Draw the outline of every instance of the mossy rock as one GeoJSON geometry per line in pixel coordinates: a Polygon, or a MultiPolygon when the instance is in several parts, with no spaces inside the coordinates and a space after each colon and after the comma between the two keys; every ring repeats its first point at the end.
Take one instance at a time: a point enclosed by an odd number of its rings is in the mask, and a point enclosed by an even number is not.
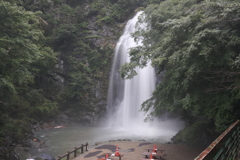
{"type": "Polygon", "coordinates": [[[186,127],[182,130],[177,133],[172,139],[173,143],[184,143],[192,145],[208,145],[214,138],[212,131],[213,128],[212,127],[211,123],[207,121],[201,121],[199,122],[194,123],[191,125],[186,127]]]}

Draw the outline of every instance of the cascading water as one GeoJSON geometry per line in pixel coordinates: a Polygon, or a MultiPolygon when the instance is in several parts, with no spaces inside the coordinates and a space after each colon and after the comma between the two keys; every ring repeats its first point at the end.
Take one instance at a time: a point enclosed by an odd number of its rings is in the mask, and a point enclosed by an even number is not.
{"type": "Polygon", "coordinates": [[[61,155],[68,150],[87,142],[91,144],[101,141],[107,141],[111,139],[129,138],[133,140],[140,139],[144,139],[150,142],[159,142],[161,143],[169,141],[184,125],[178,118],[168,118],[164,121],[156,120],[153,122],[144,123],[144,117],[143,113],[139,111],[141,107],[141,103],[150,97],[155,87],[155,78],[154,70],[149,64],[146,68],[137,70],[138,74],[139,75],[130,80],[122,80],[118,72],[118,71],[122,64],[129,61],[128,52],[129,48],[142,44],[140,43],[136,44],[130,34],[136,31],[134,27],[137,21],[138,17],[142,12],[138,12],[135,17],[128,22],[122,35],[116,47],[114,60],[110,79],[107,111],[108,109],[108,115],[107,122],[104,123],[104,127],[67,126],[66,128],[58,129],[44,130],[37,133],[36,135],[38,139],[45,142],[46,147],[40,149],[34,148],[28,151],[28,153],[20,147],[19,150],[22,150],[24,159],[43,151],[53,156],[61,155]]]}
{"type": "Polygon", "coordinates": [[[135,131],[138,126],[146,125],[143,120],[144,120],[144,116],[142,112],[138,112],[141,108],[141,104],[150,97],[155,87],[155,77],[154,68],[149,65],[145,68],[136,70],[138,75],[131,79],[123,80],[120,76],[118,71],[125,62],[129,62],[128,50],[132,47],[136,47],[137,45],[141,45],[141,42],[136,43],[130,34],[135,32],[135,25],[137,21],[138,17],[142,12],[138,12],[134,18],[128,21],[123,34],[120,38],[118,42],[116,47],[114,60],[111,72],[110,83],[109,87],[108,100],[108,104],[109,124],[111,126],[116,126],[126,128],[134,128],[135,131]]]}
{"type": "Polygon", "coordinates": [[[131,38],[131,33],[135,32],[135,26],[137,22],[139,15],[144,12],[140,11],[129,21],[125,27],[123,35],[120,38],[116,46],[113,64],[112,67],[109,86],[107,108],[107,122],[105,123],[109,127],[114,128],[120,130],[124,130],[131,134],[149,136],[166,136],[170,139],[183,125],[177,122],[179,120],[170,120],[162,122],[157,121],[145,123],[144,121],[145,117],[142,111],[140,113],[141,105],[143,102],[151,97],[151,95],[155,88],[155,75],[154,68],[149,64],[146,68],[136,70],[138,74],[131,79],[127,79],[123,80],[120,76],[118,71],[123,64],[129,61],[129,57],[128,53],[130,48],[142,45],[141,42],[136,43],[132,37],[131,38]]]}

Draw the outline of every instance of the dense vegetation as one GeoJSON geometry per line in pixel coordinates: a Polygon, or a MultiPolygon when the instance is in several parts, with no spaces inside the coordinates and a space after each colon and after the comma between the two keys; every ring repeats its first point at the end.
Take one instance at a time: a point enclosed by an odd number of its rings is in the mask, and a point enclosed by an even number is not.
{"type": "Polygon", "coordinates": [[[0,0],[0,142],[0,146],[8,147],[18,143],[23,143],[32,132],[32,124],[39,124],[54,119],[59,115],[64,114],[70,117],[75,117],[74,121],[89,124],[104,114],[108,83],[108,75],[115,44],[127,19],[131,16],[138,7],[145,7],[145,13],[140,20],[148,24],[148,30],[140,30],[133,35],[137,39],[142,38],[144,46],[131,49],[131,62],[123,66],[121,70],[123,76],[130,78],[135,75],[134,68],[138,66],[143,67],[150,61],[157,70],[157,74],[162,74],[164,77],[149,100],[142,105],[145,112],[152,106],[156,111],[149,116],[159,116],[166,111],[181,115],[191,128],[180,134],[181,139],[189,140],[193,135],[202,137],[203,133],[198,128],[202,128],[211,132],[221,132],[230,124],[240,117],[239,96],[239,83],[240,17],[240,3],[236,0],[123,0],[0,0]]]}
{"type": "Polygon", "coordinates": [[[0,124],[1,128],[0,133],[0,142],[4,144],[9,144],[9,139],[20,139],[24,137],[24,133],[29,132],[29,123],[33,123],[34,119],[31,118],[35,117],[35,120],[40,117],[44,118],[46,114],[56,110],[58,105],[53,101],[44,95],[43,88],[37,85],[39,81],[35,78],[46,76],[54,65],[56,60],[56,56],[52,49],[45,45],[45,41],[42,29],[41,28],[43,21],[39,15],[39,11],[34,13],[26,11],[18,5],[3,1],[0,1],[0,20],[1,18],[0,27],[0,99],[0,124]],[[5,138],[7,134],[8,138],[5,138]]]}
{"type": "MultiPolygon", "coordinates": [[[[64,122],[66,119],[56,117],[62,114],[70,120],[85,124],[91,124],[104,114],[108,83],[108,76],[115,44],[121,32],[125,22],[134,12],[136,8],[142,6],[144,1],[140,0],[134,0],[130,1],[126,0],[100,0],[98,1],[88,0],[0,0],[0,116],[0,146],[8,147],[13,146],[19,143],[28,146],[25,142],[32,133],[33,128],[51,120],[58,119],[64,122]]],[[[5,149],[0,149],[0,155],[9,160],[8,153],[3,156],[2,152],[5,149]]]]}
{"type": "MultiPolygon", "coordinates": [[[[136,74],[134,68],[138,66],[143,67],[150,61],[156,67],[158,74],[163,74],[164,76],[161,83],[157,85],[157,87],[151,99],[145,102],[142,109],[147,112],[152,106],[155,110],[150,116],[158,116],[167,111],[176,113],[182,116],[191,127],[196,128],[201,127],[206,130],[213,132],[215,131],[219,133],[225,130],[231,124],[235,121],[240,118],[240,80],[239,68],[240,66],[239,60],[240,52],[240,5],[239,1],[231,0],[207,0],[203,1],[183,0],[167,0],[161,3],[150,4],[146,7],[145,12],[141,19],[143,22],[147,22],[148,28],[144,30],[139,29],[134,35],[136,39],[142,38],[144,46],[131,49],[131,62],[123,66],[121,70],[123,77],[130,78],[136,74]]],[[[204,136],[196,129],[187,129],[186,133],[182,133],[183,139],[189,142],[191,142],[188,131],[192,132],[196,132],[195,138],[204,136]]]]}

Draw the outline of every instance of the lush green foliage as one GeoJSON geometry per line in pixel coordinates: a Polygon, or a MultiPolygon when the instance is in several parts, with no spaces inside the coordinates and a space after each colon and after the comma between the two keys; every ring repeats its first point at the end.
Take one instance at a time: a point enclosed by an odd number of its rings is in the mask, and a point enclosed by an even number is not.
{"type": "Polygon", "coordinates": [[[106,24],[112,24],[118,22],[123,22],[128,18],[130,14],[132,14],[135,9],[142,6],[144,2],[143,0],[105,0],[101,1],[95,1],[92,3],[91,4],[88,14],[89,16],[96,15],[97,15],[97,20],[99,24],[105,23],[106,24]]]}
{"type": "MultiPolygon", "coordinates": [[[[39,6],[38,10],[43,10],[42,18],[49,24],[44,27],[47,38],[48,36],[48,41],[59,54],[58,58],[64,61],[64,65],[67,66],[62,74],[66,80],[65,84],[67,84],[63,93],[59,98],[61,105],[64,111],[68,105],[68,109],[72,107],[75,109],[81,110],[87,106],[83,101],[90,100],[94,100],[93,95],[93,91],[96,85],[96,81],[107,75],[102,71],[106,70],[108,72],[111,59],[114,52],[113,47],[108,45],[108,41],[111,37],[102,36],[105,31],[104,25],[112,25],[115,29],[119,28],[116,24],[116,22],[124,22],[135,9],[142,4],[142,0],[122,1],[113,1],[105,0],[88,2],[84,1],[80,3],[74,0],[56,4],[56,1],[49,7],[54,9],[47,10],[39,6]],[[95,41],[101,42],[96,46],[95,41]],[[98,31],[94,30],[98,27],[98,31]],[[94,26],[95,26],[91,28],[88,26],[94,26]],[[131,5],[127,4],[131,3],[131,5]],[[98,34],[94,33],[98,32],[98,34]]],[[[30,0],[25,2],[27,8],[35,10],[37,6],[34,1],[30,0]]]]}
{"type": "MultiPolygon", "coordinates": [[[[93,91],[97,81],[103,78],[107,78],[105,71],[108,71],[114,48],[107,43],[111,38],[99,34],[95,34],[96,32],[100,33],[105,31],[106,29],[105,25],[115,25],[116,34],[118,27],[115,22],[124,22],[135,9],[144,2],[141,0],[133,0],[129,1],[125,0],[119,0],[115,1],[105,0],[96,1],[88,0],[43,0],[39,1],[33,0],[12,0],[11,4],[25,11],[21,6],[25,8],[26,10],[35,12],[39,16],[33,21],[37,30],[34,30],[34,32],[38,31],[42,38],[46,37],[46,39],[40,41],[46,46],[50,46],[54,51],[58,52],[57,58],[59,62],[64,62],[64,68],[55,68],[52,72],[52,61],[55,55],[48,54],[48,50],[52,50],[46,47],[41,51],[44,55],[42,60],[33,56],[35,62],[30,64],[26,64],[29,74],[29,81],[24,81],[28,87],[34,88],[36,92],[31,92],[31,89],[25,89],[24,92],[29,91],[39,98],[43,95],[47,98],[52,100],[56,103],[60,104],[62,110],[69,109],[72,107],[75,109],[81,110],[84,105],[86,106],[90,103],[94,104],[94,93],[93,91]],[[61,77],[63,89],[55,84],[54,79],[61,77]],[[44,30],[44,36],[42,35],[42,31],[38,30],[39,27],[44,30]],[[95,45],[95,41],[101,42],[99,44],[95,45]],[[50,70],[51,74],[45,74],[50,70]],[[36,70],[38,73],[31,72],[36,70]],[[89,26],[95,26],[90,29],[89,26]],[[94,30],[98,27],[98,31],[94,30]],[[93,102],[87,102],[87,100],[92,101],[93,102]],[[35,21],[39,22],[37,25],[35,21]],[[39,11],[43,13],[41,15],[39,11]]],[[[5,83],[5,89],[8,93],[13,95],[17,92],[15,86],[10,83],[5,83]]],[[[6,99],[4,102],[10,102],[9,96],[1,96],[6,99]]],[[[27,96],[27,100],[32,101],[31,97],[27,96]]],[[[36,50],[33,54],[37,54],[36,50]]],[[[39,106],[38,102],[35,102],[39,106]]]]}
{"type": "MultiPolygon", "coordinates": [[[[158,74],[163,74],[164,78],[155,91],[152,98],[143,104],[143,110],[147,111],[154,104],[155,112],[151,115],[156,116],[160,115],[167,110],[180,114],[187,120],[193,122],[199,117],[205,117],[214,122],[217,130],[221,131],[239,117],[239,65],[240,61],[239,54],[239,29],[240,25],[239,14],[239,2],[232,0],[180,0],[101,0],[97,1],[91,0],[13,0],[0,0],[0,7],[0,127],[0,140],[3,144],[6,135],[14,139],[20,139],[28,132],[29,124],[41,119],[52,117],[58,110],[60,103],[61,109],[73,112],[87,110],[94,112],[93,106],[97,103],[94,90],[99,79],[109,79],[104,72],[108,71],[114,47],[107,44],[110,38],[103,34],[106,26],[112,26],[116,30],[120,29],[116,23],[123,23],[134,11],[138,7],[146,6],[145,16],[141,19],[149,25],[147,30],[140,30],[134,34],[136,39],[143,37],[144,46],[131,49],[132,62],[122,67],[122,75],[130,78],[136,74],[134,70],[136,66],[144,67],[149,60],[156,67],[158,74]],[[58,61],[63,61],[65,69],[54,68],[56,61],[56,56],[52,50],[58,52],[58,61]],[[56,75],[64,77],[64,90],[56,84],[56,75]]],[[[183,135],[188,138],[190,132],[198,131],[198,122],[183,135]]]]}
{"type": "Polygon", "coordinates": [[[5,1],[0,1],[0,116],[0,122],[1,126],[0,135],[0,144],[5,142],[6,135],[10,138],[21,139],[25,138],[24,134],[30,130],[30,123],[32,123],[40,116],[46,117],[49,113],[57,108],[57,104],[48,99],[44,95],[44,90],[35,86],[36,80],[36,76],[40,77],[47,74],[47,71],[54,66],[55,60],[55,53],[48,47],[44,45],[44,39],[43,32],[40,28],[42,19],[39,17],[40,12],[35,13],[28,11],[14,3],[10,3],[5,1]]]}
{"type": "Polygon", "coordinates": [[[148,25],[148,29],[143,30],[139,29],[134,35],[136,39],[143,37],[143,47],[133,48],[131,52],[131,62],[122,68],[122,75],[130,78],[135,75],[134,68],[137,66],[144,67],[149,60],[157,68],[157,72],[164,75],[162,82],[158,85],[151,99],[147,101],[143,104],[143,110],[147,111],[153,105],[155,109],[152,115],[157,116],[167,110],[173,112],[184,115],[187,113],[193,117],[206,117],[214,122],[217,131],[222,131],[228,126],[240,117],[239,95],[239,80],[240,76],[239,72],[240,26],[240,2],[232,0],[207,0],[203,1],[181,0],[168,0],[158,4],[151,4],[145,9],[145,14],[142,18],[148,25]]]}

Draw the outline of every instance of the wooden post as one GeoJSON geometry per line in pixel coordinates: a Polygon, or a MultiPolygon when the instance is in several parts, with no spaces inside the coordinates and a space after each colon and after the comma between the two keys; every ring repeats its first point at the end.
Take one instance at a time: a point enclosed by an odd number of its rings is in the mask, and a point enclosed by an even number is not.
{"type": "Polygon", "coordinates": [[[78,156],[77,155],[77,147],[73,148],[75,149],[74,152],[74,157],[78,156]]]}
{"type": "Polygon", "coordinates": [[[68,151],[67,158],[67,160],[69,160],[70,155],[70,151],[68,151]]]}
{"type": "Polygon", "coordinates": [[[88,146],[88,143],[86,141],[86,151],[88,151],[88,148],[87,150],[88,146]]]}
{"type": "Polygon", "coordinates": [[[81,154],[83,154],[83,149],[84,145],[82,143],[81,145],[81,154]]]}
{"type": "Polygon", "coordinates": [[[70,160],[70,154],[74,152],[74,157],[77,157],[77,153],[78,149],[81,149],[81,154],[83,154],[84,146],[86,146],[86,149],[84,150],[88,151],[88,144],[87,141],[85,145],[81,144],[81,147],[77,148],[78,147],[74,147],[74,150],[70,152],[71,151],[66,152],[68,153],[62,156],[60,155],[59,154],[57,160],[61,160],[62,158],[66,157],[66,160],[70,160]]]}

